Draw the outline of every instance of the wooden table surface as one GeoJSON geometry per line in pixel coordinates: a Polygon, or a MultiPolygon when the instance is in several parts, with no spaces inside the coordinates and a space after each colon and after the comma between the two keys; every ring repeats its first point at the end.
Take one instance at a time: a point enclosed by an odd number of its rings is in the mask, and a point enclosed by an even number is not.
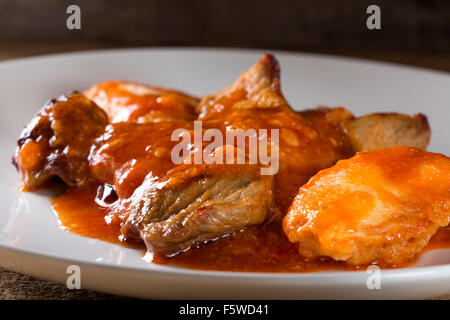
{"type": "MultiPolygon", "coordinates": [[[[39,280],[28,276],[5,270],[0,268],[0,299],[113,299],[120,299],[121,297],[110,295],[88,290],[69,290],[63,285],[51,282],[39,280]]],[[[322,51],[317,53],[321,53],[391,62],[423,67],[443,71],[450,72],[450,53],[420,53],[376,52],[366,52],[343,50],[334,50],[332,51],[322,51]]],[[[39,43],[34,44],[0,44],[0,61],[38,55],[74,51],[112,48],[112,46],[107,44],[89,43],[78,44],[66,43],[53,44],[39,43]]],[[[436,297],[436,299],[450,299],[450,295],[442,297],[436,297]]]]}

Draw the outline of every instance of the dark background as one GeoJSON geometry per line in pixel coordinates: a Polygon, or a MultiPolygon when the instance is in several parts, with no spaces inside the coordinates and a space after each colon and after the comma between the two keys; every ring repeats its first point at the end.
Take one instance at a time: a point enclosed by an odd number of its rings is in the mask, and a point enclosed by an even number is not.
{"type": "Polygon", "coordinates": [[[145,46],[203,46],[281,49],[335,54],[406,63],[450,71],[450,0],[283,0],[279,1],[257,0],[128,0],[0,0],[0,55],[21,56],[55,52],[101,48],[145,46]],[[72,3],[81,7],[81,30],[67,30],[66,25],[66,7],[72,3]],[[381,7],[381,30],[367,30],[366,25],[366,9],[372,3],[381,7]]]}
{"type": "MultiPolygon", "coordinates": [[[[50,53],[106,48],[146,46],[203,46],[277,49],[323,53],[395,62],[431,68],[450,72],[450,0],[259,0],[78,0],[0,0],[0,60],[50,53]],[[74,3],[81,7],[81,30],[67,30],[66,25],[66,7],[74,3]],[[381,30],[367,30],[366,25],[366,9],[371,3],[381,7],[381,30]]],[[[48,282],[0,269],[0,299],[108,299],[117,297],[85,290],[68,290],[62,285],[48,282]]]]}

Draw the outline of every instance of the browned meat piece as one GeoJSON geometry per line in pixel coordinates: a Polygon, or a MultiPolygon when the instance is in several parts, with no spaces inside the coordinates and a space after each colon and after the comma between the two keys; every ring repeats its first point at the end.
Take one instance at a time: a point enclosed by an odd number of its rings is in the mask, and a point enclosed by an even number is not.
{"type": "Polygon", "coordinates": [[[337,134],[333,130],[343,131],[348,137],[355,152],[365,151],[371,151],[381,148],[386,148],[401,145],[415,147],[422,149],[426,149],[430,139],[431,131],[426,116],[422,114],[418,114],[411,116],[395,113],[375,113],[355,118],[351,112],[342,107],[333,108],[319,107],[319,108],[297,112],[310,127],[316,128],[318,134],[331,139],[337,134]]]}
{"type": "Polygon", "coordinates": [[[158,256],[168,256],[241,229],[249,225],[259,224],[268,218],[272,203],[272,176],[260,176],[260,165],[175,165],[171,159],[171,152],[177,141],[171,141],[171,133],[179,127],[192,131],[192,124],[178,121],[165,122],[140,124],[134,123],[118,123],[107,126],[105,133],[96,140],[89,157],[91,172],[99,181],[113,185],[119,197],[119,202],[116,209],[126,222],[121,231],[126,238],[143,239],[149,251],[158,256]]]}
{"type": "Polygon", "coordinates": [[[95,139],[103,133],[105,126],[109,123],[106,113],[94,103],[81,94],[75,93],[68,95],[64,95],[56,99],[50,100],[23,131],[18,142],[18,147],[12,160],[18,169],[25,188],[35,188],[52,177],[57,176],[68,185],[84,186],[91,178],[87,160],[91,146],[95,139]]]}
{"type": "Polygon", "coordinates": [[[216,117],[219,114],[223,114],[238,109],[268,109],[285,108],[290,109],[287,102],[283,97],[280,86],[280,70],[279,65],[275,57],[269,54],[265,54],[261,59],[248,70],[242,73],[240,77],[230,86],[212,95],[204,96],[197,108],[199,115],[199,119],[204,120],[216,117]]]}
{"type": "Polygon", "coordinates": [[[416,147],[425,150],[430,140],[431,132],[426,116],[421,114],[417,114],[411,117],[406,115],[393,113],[376,113],[345,121],[341,124],[351,139],[353,146],[356,151],[372,151],[376,149],[392,147],[399,145],[416,147]]]}
{"type": "Polygon", "coordinates": [[[128,238],[143,238],[149,251],[159,257],[170,256],[242,229],[247,226],[261,224],[268,218],[272,203],[272,176],[259,176],[259,166],[252,165],[201,166],[182,165],[169,172],[163,180],[146,179],[131,198],[130,215],[121,232],[128,238]]]}

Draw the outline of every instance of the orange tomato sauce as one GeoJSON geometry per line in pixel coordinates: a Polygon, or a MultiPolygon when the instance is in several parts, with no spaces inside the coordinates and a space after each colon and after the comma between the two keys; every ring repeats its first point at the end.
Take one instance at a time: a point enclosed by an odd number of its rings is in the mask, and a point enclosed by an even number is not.
{"type": "MultiPolygon", "coordinates": [[[[283,232],[280,223],[274,222],[266,225],[250,228],[204,245],[199,248],[193,248],[172,258],[164,259],[156,259],[152,262],[162,264],[183,267],[191,269],[251,272],[280,272],[284,273],[311,272],[330,270],[365,270],[366,265],[355,266],[325,258],[310,260],[298,254],[296,245],[289,242],[283,232]]],[[[145,247],[143,243],[131,242],[122,238],[120,232],[121,220],[112,208],[99,205],[96,201],[97,188],[85,189],[70,188],[63,194],[52,199],[52,204],[62,228],[85,237],[89,237],[138,249],[145,253],[145,247]]],[[[442,248],[450,248],[450,228],[444,228],[439,230],[437,234],[433,236],[429,244],[423,251],[442,248]]],[[[408,265],[394,266],[379,262],[380,267],[385,268],[404,267],[408,265]]],[[[407,265],[412,264],[417,260],[413,260],[407,265]]]]}

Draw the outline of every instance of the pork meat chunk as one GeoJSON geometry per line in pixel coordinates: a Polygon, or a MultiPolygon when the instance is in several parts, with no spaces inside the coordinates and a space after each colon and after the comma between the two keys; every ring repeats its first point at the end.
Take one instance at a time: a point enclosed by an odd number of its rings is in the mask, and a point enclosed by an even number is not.
{"type": "Polygon", "coordinates": [[[220,238],[251,225],[261,224],[269,218],[273,201],[272,182],[272,176],[259,176],[259,167],[252,165],[231,165],[226,168],[214,166],[199,165],[195,166],[187,165],[182,165],[169,172],[163,180],[146,179],[130,199],[130,214],[122,229],[124,236],[128,238],[142,238],[150,252],[159,257],[169,257],[212,240],[220,238]]]}
{"type": "Polygon", "coordinates": [[[18,141],[18,146],[12,160],[19,172],[25,188],[33,188],[37,187],[56,175],[69,186],[82,186],[87,184],[91,179],[87,158],[92,144],[96,138],[102,134],[108,122],[108,118],[105,112],[82,94],[74,93],[48,101],[23,131],[18,141]]]}
{"type": "Polygon", "coordinates": [[[418,114],[411,116],[395,113],[375,113],[353,119],[349,119],[342,122],[342,126],[351,139],[353,146],[356,151],[372,151],[381,148],[386,148],[393,147],[398,145],[416,147],[425,150],[428,145],[430,140],[431,132],[426,116],[422,114],[418,114]]]}

